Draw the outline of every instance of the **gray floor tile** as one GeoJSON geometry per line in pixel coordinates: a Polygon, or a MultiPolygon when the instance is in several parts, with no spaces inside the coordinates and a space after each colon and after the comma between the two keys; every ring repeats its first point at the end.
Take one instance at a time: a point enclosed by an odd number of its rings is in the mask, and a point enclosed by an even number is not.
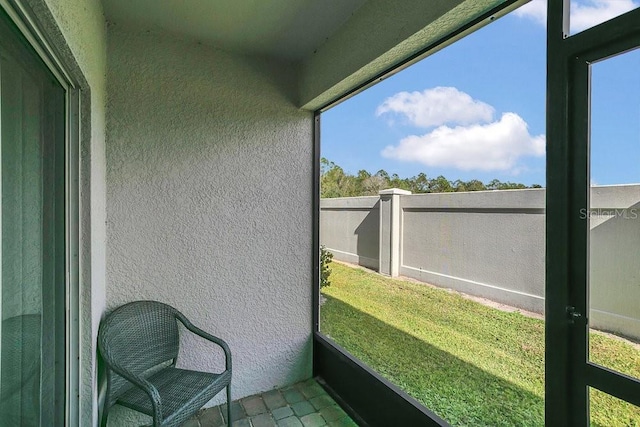
{"type": "Polygon", "coordinates": [[[295,416],[291,416],[291,417],[286,418],[279,421],[278,422],[277,426],[280,427],[303,427],[303,425],[301,421],[296,417],[295,416]]]}
{"type": "MultiPolygon", "coordinates": [[[[238,420],[246,418],[246,414],[242,406],[239,401],[233,401],[231,407],[231,412],[232,420],[238,420]]],[[[226,404],[221,407],[221,412],[223,417],[225,417],[225,423],[226,421],[226,417],[227,413],[226,404]]]]}
{"type": "Polygon", "coordinates": [[[310,403],[314,406],[314,408],[318,410],[325,407],[330,406],[335,404],[335,401],[328,395],[324,394],[324,395],[317,396],[310,399],[310,403]]]}
{"type": "Polygon", "coordinates": [[[267,413],[268,414],[261,414],[257,416],[251,418],[251,421],[252,427],[276,427],[276,423],[274,419],[271,415],[267,413]]]}
{"type": "Polygon", "coordinates": [[[246,414],[250,417],[257,415],[262,414],[267,412],[267,408],[263,400],[260,396],[251,396],[240,400],[245,410],[246,414]]]}
{"type": "Polygon", "coordinates": [[[358,425],[353,421],[350,418],[346,417],[347,418],[342,418],[338,420],[329,423],[328,425],[331,427],[358,427],[358,425]]]}
{"type": "MultiPolygon", "coordinates": [[[[233,427],[322,427],[326,426],[347,427],[358,427],[315,380],[308,380],[279,390],[274,390],[257,395],[246,397],[238,401],[232,402],[233,427]]],[[[196,420],[190,424],[185,424],[184,427],[226,427],[226,404],[213,408],[209,408],[200,412],[196,420]]]]}
{"type": "Polygon", "coordinates": [[[311,413],[315,412],[315,410],[311,403],[309,403],[309,402],[305,400],[291,405],[292,408],[296,416],[301,417],[311,413]]]}
{"type": "Polygon", "coordinates": [[[300,402],[305,400],[305,397],[295,388],[290,388],[283,390],[283,395],[286,401],[290,404],[292,404],[300,402]]]}
{"type": "Polygon", "coordinates": [[[301,421],[304,427],[320,427],[326,425],[325,421],[321,415],[317,413],[313,413],[305,416],[301,418],[301,421]]]}
{"type": "Polygon", "coordinates": [[[232,427],[251,427],[251,425],[249,419],[245,418],[232,422],[232,427]]]}
{"type": "Polygon", "coordinates": [[[274,409],[283,407],[287,405],[287,403],[282,394],[279,390],[273,390],[262,394],[263,401],[270,410],[274,410],[274,409]]]}
{"type": "Polygon", "coordinates": [[[292,409],[288,406],[278,408],[271,411],[272,414],[275,419],[278,420],[289,417],[290,416],[294,414],[292,409]]]}
{"type": "Polygon", "coordinates": [[[224,425],[224,421],[221,413],[220,412],[220,406],[216,407],[210,408],[204,410],[198,417],[201,427],[219,427],[224,425]]]}
{"type": "Polygon", "coordinates": [[[347,414],[337,405],[329,406],[322,408],[319,412],[327,422],[335,421],[339,419],[347,417],[347,414]]]}
{"type": "Polygon", "coordinates": [[[308,399],[325,394],[326,394],[325,390],[316,382],[312,380],[313,381],[307,381],[300,383],[297,387],[300,392],[308,399]]]}
{"type": "Polygon", "coordinates": [[[188,420],[181,425],[181,427],[200,427],[200,424],[197,418],[193,418],[188,420]]]}

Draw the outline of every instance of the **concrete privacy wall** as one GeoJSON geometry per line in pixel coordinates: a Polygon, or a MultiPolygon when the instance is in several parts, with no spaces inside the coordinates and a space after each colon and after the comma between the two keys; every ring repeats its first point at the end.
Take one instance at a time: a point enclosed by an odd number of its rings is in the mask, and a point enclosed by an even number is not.
{"type": "MultiPolygon", "coordinates": [[[[379,197],[327,199],[321,200],[321,242],[334,252],[335,259],[361,264],[392,276],[401,275],[538,313],[544,312],[545,270],[545,189],[529,189],[525,190],[408,195],[385,189],[379,197]],[[380,213],[392,192],[398,205],[387,214],[380,213]],[[400,239],[397,248],[392,247],[394,233],[400,239]],[[379,252],[378,262],[366,255],[379,252]],[[379,219],[377,230],[371,218],[379,219]]],[[[637,261],[640,243],[640,185],[593,187],[591,200],[592,210],[575,214],[590,222],[590,323],[594,327],[640,339],[640,265],[637,261]]]]}
{"type": "Polygon", "coordinates": [[[437,285],[451,288],[536,312],[542,312],[544,308],[544,283],[545,275],[544,190],[525,190],[521,191],[506,191],[432,194],[405,196],[401,197],[402,221],[402,249],[400,274],[437,285]]]}
{"type": "MultiPolygon", "coordinates": [[[[286,64],[246,58],[168,35],[125,29],[113,24],[108,31],[107,198],[108,270],[107,301],[109,309],[132,300],[149,299],[163,301],[178,308],[198,326],[228,341],[233,354],[233,399],[297,382],[311,376],[312,292],[312,158],[313,113],[298,110],[288,96],[293,90],[293,69],[286,64]]],[[[194,369],[209,370],[221,367],[222,358],[202,341],[189,336],[178,364],[194,369]]],[[[128,410],[116,406],[110,416],[115,425],[138,425],[128,410]]],[[[210,405],[223,400],[223,393],[210,405]]]]}
{"type": "Polygon", "coordinates": [[[365,266],[369,268],[377,269],[379,261],[379,229],[380,225],[379,208],[379,196],[361,197],[322,199],[320,203],[321,208],[320,223],[321,243],[331,249],[336,259],[365,266]]]}
{"type": "Polygon", "coordinates": [[[590,238],[590,268],[589,272],[590,284],[590,322],[593,326],[625,335],[640,341],[640,185],[593,187],[591,195],[592,211],[578,213],[583,217],[590,220],[591,227],[590,238]]]}

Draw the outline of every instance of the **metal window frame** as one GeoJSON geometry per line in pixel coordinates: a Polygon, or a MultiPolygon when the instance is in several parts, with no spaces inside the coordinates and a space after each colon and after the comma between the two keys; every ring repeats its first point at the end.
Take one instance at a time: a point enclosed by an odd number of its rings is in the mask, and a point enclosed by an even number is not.
{"type": "Polygon", "coordinates": [[[65,425],[79,425],[80,363],[79,359],[80,331],[80,300],[79,296],[80,268],[79,250],[80,244],[80,231],[79,227],[80,211],[80,181],[79,177],[81,121],[82,94],[77,81],[73,79],[68,71],[71,67],[60,58],[29,5],[19,0],[0,0],[0,7],[9,17],[65,91],[64,189],[64,194],[56,201],[64,205],[64,224],[63,237],[64,241],[65,311],[65,379],[65,393],[64,413],[65,425]]]}

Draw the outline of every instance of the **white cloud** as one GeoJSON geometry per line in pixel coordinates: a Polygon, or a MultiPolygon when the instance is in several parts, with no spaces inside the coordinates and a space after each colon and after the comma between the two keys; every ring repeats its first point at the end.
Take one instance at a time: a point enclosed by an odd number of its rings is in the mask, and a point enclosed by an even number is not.
{"type": "Polygon", "coordinates": [[[494,111],[493,107],[483,102],[474,99],[466,93],[458,90],[454,87],[437,87],[421,92],[400,92],[386,99],[376,110],[377,117],[391,112],[405,116],[412,125],[426,128],[446,124],[459,124],[464,125],[474,123],[489,122],[493,119],[494,111]]]}
{"type": "Polygon", "coordinates": [[[517,161],[524,156],[543,156],[545,152],[545,135],[533,136],[529,134],[527,123],[518,115],[514,113],[504,113],[499,120],[491,123],[457,127],[441,126],[422,136],[413,135],[402,139],[397,146],[387,146],[381,153],[383,157],[407,161],[417,161],[427,166],[438,167],[451,167],[463,170],[499,171],[507,171],[515,173],[522,168],[517,161]]]}
{"type": "Polygon", "coordinates": [[[588,4],[572,3],[571,8],[570,23],[572,32],[578,32],[596,25],[620,15],[633,9],[639,6],[632,0],[593,0],[588,4]]]}
{"type": "Polygon", "coordinates": [[[546,26],[547,14],[547,0],[531,0],[530,2],[517,9],[513,12],[516,16],[533,19],[533,20],[542,25],[546,26]]]}
{"type": "MultiPolygon", "coordinates": [[[[640,4],[635,0],[585,0],[581,1],[572,1],[570,11],[570,29],[571,33],[575,33],[591,27],[638,7],[640,4]]],[[[546,0],[533,0],[513,12],[517,16],[529,18],[543,25],[546,25],[546,0]]]]}

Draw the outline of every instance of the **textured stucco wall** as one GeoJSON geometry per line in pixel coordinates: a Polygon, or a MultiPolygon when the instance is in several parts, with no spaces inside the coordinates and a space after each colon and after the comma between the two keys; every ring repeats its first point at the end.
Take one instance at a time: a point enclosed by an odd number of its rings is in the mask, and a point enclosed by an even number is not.
{"type": "MultiPolygon", "coordinates": [[[[176,306],[198,326],[228,341],[234,357],[233,398],[238,398],[298,381],[311,376],[312,214],[312,113],[298,110],[290,100],[295,71],[283,64],[240,57],[207,46],[155,33],[130,31],[115,25],[108,28],[107,189],[107,302],[109,309],[131,300],[154,299],[176,306]]],[[[179,364],[196,369],[216,369],[215,358],[204,347],[189,340],[179,364]]],[[[128,411],[118,407],[112,412],[114,424],[130,424],[128,411]]]]}
{"type": "Polygon", "coordinates": [[[98,327],[105,305],[106,241],[106,165],[105,142],[106,76],[106,25],[100,0],[24,0],[32,9],[44,32],[80,89],[81,105],[80,163],[79,168],[80,192],[79,196],[80,210],[80,355],[80,401],[79,416],[81,425],[95,425],[97,420],[96,341],[98,327]]]}
{"type": "Polygon", "coordinates": [[[378,269],[380,219],[379,214],[379,197],[375,196],[367,197],[337,198],[322,199],[320,203],[320,238],[321,244],[326,246],[333,254],[335,259],[365,266],[374,269],[378,269]]]}

